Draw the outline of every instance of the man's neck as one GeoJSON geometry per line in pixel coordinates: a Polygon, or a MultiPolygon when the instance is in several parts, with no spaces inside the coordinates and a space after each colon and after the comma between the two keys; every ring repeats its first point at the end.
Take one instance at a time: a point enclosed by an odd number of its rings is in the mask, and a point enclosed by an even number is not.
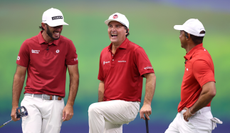
{"type": "Polygon", "coordinates": [[[187,53],[196,46],[193,42],[189,42],[191,43],[188,43],[187,47],[185,48],[186,52],[187,53]]]}
{"type": "Polygon", "coordinates": [[[117,49],[121,44],[118,44],[112,43],[112,53],[115,54],[117,49]]]}

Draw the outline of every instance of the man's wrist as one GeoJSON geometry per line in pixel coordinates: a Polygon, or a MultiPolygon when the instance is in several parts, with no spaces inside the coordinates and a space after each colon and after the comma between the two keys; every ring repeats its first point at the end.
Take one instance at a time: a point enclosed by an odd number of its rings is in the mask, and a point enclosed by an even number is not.
{"type": "Polygon", "coordinates": [[[195,115],[195,113],[192,113],[190,109],[192,108],[189,108],[188,110],[191,115],[195,115]]]}

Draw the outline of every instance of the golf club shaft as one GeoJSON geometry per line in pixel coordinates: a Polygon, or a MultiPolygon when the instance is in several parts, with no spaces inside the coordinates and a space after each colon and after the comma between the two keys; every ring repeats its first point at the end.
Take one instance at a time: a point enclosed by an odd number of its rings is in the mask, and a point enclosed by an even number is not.
{"type": "Polygon", "coordinates": [[[4,126],[12,121],[12,119],[4,123],[2,123],[4,124],[0,126],[0,128],[4,126]]]}
{"type": "Polygon", "coordinates": [[[148,120],[146,117],[145,115],[145,117],[146,129],[146,133],[149,133],[148,120]]]}

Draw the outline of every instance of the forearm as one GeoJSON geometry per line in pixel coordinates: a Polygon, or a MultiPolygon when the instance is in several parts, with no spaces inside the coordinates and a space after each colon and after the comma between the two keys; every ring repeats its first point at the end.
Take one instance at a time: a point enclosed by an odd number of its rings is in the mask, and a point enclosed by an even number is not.
{"type": "Polygon", "coordinates": [[[69,94],[67,102],[67,105],[73,106],[74,104],[75,99],[78,91],[79,81],[79,75],[75,74],[77,75],[74,75],[70,76],[70,81],[69,90],[69,94]]]}
{"type": "Polygon", "coordinates": [[[103,101],[104,95],[104,82],[102,81],[100,81],[98,91],[98,102],[99,102],[103,101]]]}
{"type": "Polygon", "coordinates": [[[198,99],[194,105],[190,108],[190,112],[193,114],[199,110],[200,109],[204,107],[209,103],[210,103],[214,96],[215,96],[216,92],[215,84],[214,82],[210,82],[205,85],[204,86],[202,89],[202,91],[198,99]]]}
{"type": "Polygon", "coordinates": [[[190,109],[190,113],[193,114],[199,110],[200,109],[204,107],[212,100],[214,96],[210,96],[209,94],[201,94],[197,101],[190,109]]]}
{"type": "Polygon", "coordinates": [[[24,81],[25,77],[26,76],[20,76],[16,74],[14,76],[12,91],[12,107],[17,107],[19,102],[19,100],[23,86],[24,81]]]}
{"type": "Polygon", "coordinates": [[[145,91],[144,104],[143,102],[144,106],[146,104],[151,106],[152,99],[154,95],[156,84],[156,78],[155,74],[151,73],[146,77],[146,84],[145,91]]]}

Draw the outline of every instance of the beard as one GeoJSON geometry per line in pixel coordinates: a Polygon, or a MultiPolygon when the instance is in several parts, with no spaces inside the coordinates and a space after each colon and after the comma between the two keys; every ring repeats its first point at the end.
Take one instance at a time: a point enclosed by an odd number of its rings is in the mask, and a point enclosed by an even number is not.
{"type": "Polygon", "coordinates": [[[61,37],[59,36],[58,38],[54,38],[53,35],[50,30],[48,26],[47,27],[47,31],[46,32],[50,38],[54,40],[57,40],[61,37]]]}

